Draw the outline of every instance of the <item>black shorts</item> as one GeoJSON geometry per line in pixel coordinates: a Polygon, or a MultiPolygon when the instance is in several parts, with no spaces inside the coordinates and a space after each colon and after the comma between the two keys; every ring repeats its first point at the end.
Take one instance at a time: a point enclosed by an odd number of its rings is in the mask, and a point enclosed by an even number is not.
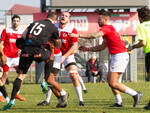
{"type": "Polygon", "coordinates": [[[46,48],[32,47],[27,47],[23,49],[20,56],[19,64],[18,69],[24,72],[22,73],[25,74],[26,74],[29,68],[33,61],[35,61],[39,63],[43,61],[44,61],[49,58],[50,54],[49,50],[45,49],[46,48]],[[42,56],[39,58],[34,58],[35,53],[36,54],[40,54],[40,52],[42,56]],[[29,54],[29,57],[22,57],[22,53],[23,55],[24,53],[29,54]]]}
{"type": "Polygon", "coordinates": [[[49,61],[51,62],[45,63],[44,71],[44,75],[45,81],[47,81],[49,76],[50,76],[50,73],[54,73],[52,74],[57,75],[60,69],[54,68],[53,67],[53,61],[49,61]]]}
{"type": "Polygon", "coordinates": [[[146,72],[149,73],[150,71],[150,52],[146,54],[145,59],[146,72]]]}

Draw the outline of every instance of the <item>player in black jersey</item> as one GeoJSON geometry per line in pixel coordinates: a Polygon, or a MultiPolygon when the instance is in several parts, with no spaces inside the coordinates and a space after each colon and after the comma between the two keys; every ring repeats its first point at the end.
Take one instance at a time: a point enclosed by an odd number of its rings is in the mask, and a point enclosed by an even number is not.
{"type": "MultiPolygon", "coordinates": [[[[53,62],[52,63],[54,51],[54,46],[60,48],[61,44],[58,31],[54,24],[57,20],[57,14],[54,12],[49,12],[47,18],[48,19],[36,21],[29,25],[29,26],[24,32],[22,36],[23,39],[25,40],[23,46],[21,47],[22,51],[21,52],[19,64],[17,74],[18,72],[18,76],[14,82],[10,101],[9,102],[6,106],[4,106],[2,110],[7,110],[13,106],[14,104],[14,99],[21,86],[21,84],[25,77],[25,75],[27,72],[32,62],[33,61],[40,62],[45,61],[46,63],[45,72],[46,70],[45,74],[49,74],[49,78],[51,76],[57,75],[55,74],[58,73],[58,69],[53,68],[51,67],[53,62]],[[48,45],[48,49],[45,48],[45,45],[48,45]]],[[[65,105],[66,101],[66,100],[63,99],[67,97],[66,96],[65,94],[67,94],[59,85],[55,80],[51,81],[48,81],[49,85],[56,96],[56,97],[60,98],[58,97],[62,98],[62,102],[61,103],[65,105]],[[63,93],[60,92],[63,91],[63,93]]]]}

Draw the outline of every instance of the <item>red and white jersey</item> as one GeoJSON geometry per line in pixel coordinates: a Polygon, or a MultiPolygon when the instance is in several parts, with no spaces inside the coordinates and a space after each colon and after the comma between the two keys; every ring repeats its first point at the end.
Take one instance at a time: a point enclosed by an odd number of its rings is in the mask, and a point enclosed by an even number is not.
{"type": "Polygon", "coordinates": [[[104,26],[100,28],[100,32],[101,30],[104,34],[103,39],[106,40],[106,41],[110,54],[116,54],[120,53],[127,52],[126,47],[125,49],[125,44],[121,38],[118,32],[116,32],[115,28],[111,25],[104,25],[104,26]]]}
{"type": "Polygon", "coordinates": [[[16,31],[12,29],[14,28],[10,27],[8,28],[7,28],[2,31],[1,38],[0,40],[4,42],[4,49],[3,50],[5,55],[10,58],[14,58],[18,57],[18,48],[17,48],[15,43],[17,38],[20,38],[22,36],[23,30],[19,29],[16,31]]]}
{"type": "Polygon", "coordinates": [[[68,23],[66,26],[67,27],[62,28],[64,29],[58,28],[58,30],[60,35],[61,41],[62,39],[62,43],[61,50],[63,56],[70,48],[71,48],[73,43],[78,42],[78,38],[74,37],[69,37],[69,33],[72,33],[77,34],[77,31],[74,27],[74,26],[68,23]]]}

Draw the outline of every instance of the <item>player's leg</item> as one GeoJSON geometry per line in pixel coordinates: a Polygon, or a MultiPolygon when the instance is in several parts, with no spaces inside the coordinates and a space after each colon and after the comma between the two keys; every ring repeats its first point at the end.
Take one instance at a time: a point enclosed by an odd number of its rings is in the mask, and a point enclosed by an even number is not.
{"type": "Polygon", "coordinates": [[[13,90],[12,88],[11,98],[8,104],[3,107],[2,110],[7,110],[11,108],[13,106],[14,106],[15,103],[14,102],[16,96],[18,91],[20,90],[22,82],[23,81],[28,70],[33,60],[34,59],[27,57],[29,58],[21,57],[20,58],[19,62],[18,71],[17,69],[18,76],[15,80],[13,84],[13,90]]]}
{"type": "Polygon", "coordinates": [[[121,83],[119,83],[119,80],[122,74],[125,70],[126,67],[128,63],[128,60],[129,58],[127,53],[122,53],[120,54],[119,54],[112,56],[112,59],[110,65],[110,72],[108,74],[108,79],[109,77],[108,82],[110,87],[124,93],[126,93],[132,96],[134,100],[134,102],[133,106],[136,107],[136,104],[137,106],[139,102],[142,95],[142,93],[136,91],[128,87],[121,83]]]}
{"type": "Polygon", "coordinates": [[[87,90],[83,81],[82,77],[79,75],[79,81],[83,91],[86,95],[87,91],[87,90]]]}
{"type": "Polygon", "coordinates": [[[84,103],[82,95],[82,91],[81,86],[79,80],[79,78],[76,65],[68,65],[70,66],[66,67],[66,69],[69,74],[72,81],[77,95],[79,102],[79,104],[80,106],[84,106],[84,103]]]}

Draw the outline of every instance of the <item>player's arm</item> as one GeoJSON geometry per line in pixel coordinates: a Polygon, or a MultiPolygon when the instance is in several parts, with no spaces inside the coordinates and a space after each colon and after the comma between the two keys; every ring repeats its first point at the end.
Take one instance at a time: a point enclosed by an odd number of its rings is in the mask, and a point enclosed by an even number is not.
{"type": "Polygon", "coordinates": [[[101,31],[99,31],[94,33],[80,34],[75,34],[71,33],[70,35],[71,37],[75,37],[87,39],[93,39],[98,38],[103,36],[105,34],[101,31]]]}
{"type": "Polygon", "coordinates": [[[28,28],[26,28],[22,35],[22,38],[25,39],[26,39],[27,31],[28,33],[28,28]]]}
{"type": "Polygon", "coordinates": [[[59,49],[60,49],[62,44],[61,39],[56,39],[55,42],[55,46],[59,49]]]}
{"type": "Polygon", "coordinates": [[[145,44],[146,46],[146,41],[145,40],[141,40],[136,44],[134,44],[126,49],[129,51],[130,51],[136,48],[139,48],[144,46],[145,44]]]}
{"type": "Polygon", "coordinates": [[[73,44],[72,42],[72,45],[70,49],[66,52],[67,53],[63,55],[66,59],[67,57],[71,55],[69,54],[73,54],[77,51],[78,47],[78,42],[74,42],[73,44]]]}
{"type": "Polygon", "coordinates": [[[92,47],[88,47],[82,46],[78,49],[80,50],[86,52],[84,51],[96,52],[104,50],[107,46],[106,42],[104,40],[103,43],[100,45],[99,45],[92,47]]]}
{"type": "Polygon", "coordinates": [[[0,46],[0,57],[2,64],[6,64],[7,60],[6,61],[6,56],[4,54],[3,50],[4,46],[4,42],[6,35],[6,29],[4,29],[1,35],[0,46]]]}

